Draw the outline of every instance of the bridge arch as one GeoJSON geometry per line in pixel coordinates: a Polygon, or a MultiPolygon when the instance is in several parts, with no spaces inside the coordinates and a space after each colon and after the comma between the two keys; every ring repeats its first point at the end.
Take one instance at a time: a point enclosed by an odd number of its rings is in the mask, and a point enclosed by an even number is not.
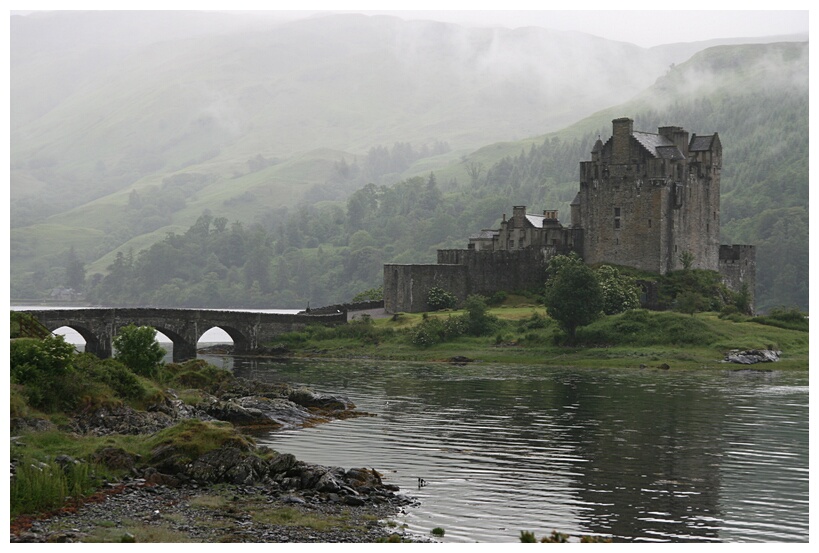
{"type": "Polygon", "coordinates": [[[217,329],[225,332],[232,341],[234,345],[234,348],[238,348],[240,350],[248,349],[250,344],[250,340],[242,331],[231,325],[215,323],[213,325],[201,332],[197,338],[197,343],[201,340],[202,336],[213,329],[217,329]]]}
{"type": "Polygon", "coordinates": [[[66,328],[74,331],[80,335],[86,343],[83,351],[97,355],[105,351],[105,345],[94,331],[88,326],[75,323],[77,322],[66,323],[65,321],[46,322],[44,325],[53,335],[58,329],[66,328]]]}

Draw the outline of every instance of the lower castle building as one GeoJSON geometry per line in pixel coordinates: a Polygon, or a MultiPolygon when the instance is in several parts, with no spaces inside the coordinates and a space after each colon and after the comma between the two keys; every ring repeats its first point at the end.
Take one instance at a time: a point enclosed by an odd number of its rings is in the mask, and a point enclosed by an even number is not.
{"type": "Polygon", "coordinates": [[[387,312],[420,312],[429,310],[426,300],[429,290],[436,287],[449,291],[462,300],[471,294],[491,295],[496,292],[541,288],[545,280],[548,261],[553,255],[575,252],[589,265],[608,264],[626,266],[661,274],[687,267],[721,272],[727,287],[737,291],[746,285],[752,299],[755,285],[755,247],[744,245],[719,245],[720,176],[723,150],[718,135],[691,135],[681,127],[660,127],[657,133],[634,131],[632,119],[620,118],[613,121],[612,136],[604,143],[598,138],[591,153],[591,161],[580,161],[580,188],[571,206],[570,224],[566,227],[559,222],[557,210],[545,210],[542,215],[528,214],[525,206],[515,206],[510,219],[504,215],[499,229],[484,230],[471,237],[466,250],[439,250],[437,264],[384,265],[384,301],[387,312]]]}

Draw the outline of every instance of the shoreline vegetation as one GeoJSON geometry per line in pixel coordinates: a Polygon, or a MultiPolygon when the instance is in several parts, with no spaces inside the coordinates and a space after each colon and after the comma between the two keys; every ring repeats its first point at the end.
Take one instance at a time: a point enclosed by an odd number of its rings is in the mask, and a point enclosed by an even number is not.
{"type": "Polygon", "coordinates": [[[79,353],[59,336],[26,337],[24,329],[35,327],[26,314],[11,312],[10,387],[11,480],[10,485],[11,542],[67,542],[348,542],[419,541],[391,521],[415,500],[381,478],[376,467],[329,467],[307,463],[256,443],[255,434],[286,428],[302,428],[338,419],[368,415],[343,396],[318,394],[307,388],[246,380],[200,360],[162,364],[156,357],[132,355],[145,350],[139,343],[132,352],[124,341],[116,358],[102,360],[91,354],[79,353]]]}
{"type": "MultiPolygon", "coordinates": [[[[343,397],[316,394],[308,389],[246,381],[201,360],[140,367],[127,356],[105,360],[77,351],[60,337],[23,337],[25,314],[11,312],[11,536],[17,542],[338,542],[423,541],[424,536],[410,535],[390,520],[415,500],[382,481],[376,467],[342,468],[311,465],[254,443],[253,434],[285,427],[303,427],[345,417],[368,416],[343,397]]],[[[775,310],[761,318],[731,312],[657,312],[635,309],[601,318],[577,330],[569,346],[566,333],[535,298],[511,294],[490,307],[483,298],[472,298],[463,309],[417,314],[358,313],[347,325],[333,327],[316,326],[285,334],[258,353],[273,358],[375,359],[406,362],[474,363],[647,370],[748,369],[749,365],[724,362],[731,351],[762,350],[780,352],[779,361],[752,365],[751,370],[808,370],[808,319],[797,310],[775,310]]],[[[217,346],[204,352],[216,355],[230,353],[230,346],[217,346]]]]}
{"type": "MultiPolygon", "coordinates": [[[[736,350],[769,350],[781,352],[778,362],[755,364],[753,368],[763,370],[807,370],[809,345],[808,320],[802,312],[790,309],[773,310],[766,316],[748,316],[737,313],[698,312],[693,314],[637,309],[603,317],[588,325],[578,328],[574,342],[566,346],[566,335],[557,322],[549,317],[544,306],[527,296],[508,296],[501,305],[422,313],[373,316],[366,314],[357,316],[346,326],[331,328],[317,326],[282,335],[260,353],[268,356],[292,358],[360,358],[392,361],[516,364],[528,364],[549,367],[663,369],[746,369],[750,366],[725,362],[726,356],[736,350]]],[[[216,346],[207,353],[230,352],[229,346],[216,346]]]]}

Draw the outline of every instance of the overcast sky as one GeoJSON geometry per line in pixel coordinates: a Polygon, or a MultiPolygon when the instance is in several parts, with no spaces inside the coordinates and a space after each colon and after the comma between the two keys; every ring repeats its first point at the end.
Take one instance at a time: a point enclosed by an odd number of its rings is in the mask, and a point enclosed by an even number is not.
{"type": "MultiPolygon", "coordinates": [[[[691,42],[715,38],[768,36],[809,32],[808,2],[782,0],[775,5],[784,11],[730,11],[738,3],[715,0],[708,2],[689,1],[683,5],[690,8],[709,8],[689,11],[656,11],[657,2],[622,1],[616,4],[620,11],[600,11],[594,7],[611,7],[612,3],[589,0],[583,3],[584,11],[529,10],[537,3],[531,1],[509,0],[503,2],[474,0],[468,3],[470,10],[459,10],[465,1],[394,0],[388,4],[395,11],[377,10],[386,4],[383,0],[343,1],[314,0],[262,2],[258,0],[202,0],[195,3],[189,1],[123,0],[114,4],[118,9],[237,10],[273,10],[284,16],[306,16],[315,11],[358,11],[366,13],[389,13],[405,19],[430,19],[454,22],[462,25],[515,27],[536,26],[559,30],[574,30],[645,47],[678,42],[691,42]],[[401,9],[409,7],[416,11],[401,9]]],[[[52,2],[26,2],[32,9],[112,9],[113,4],[90,1],[52,2]]]]}
{"type": "Polygon", "coordinates": [[[714,38],[767,36],[808,32],[808,11],[656,11],[634,10],[608,11],[553,11],[549,10],[529,11],[498,10],[492,11],[457,11],[441,10],[424,12],[396,11],[391,13],[405,19],[427,18],[471,25],[514,27],[535,26],[559,30],[571,30],[580,31],[610,39],[627,42],[646,47],[677,42],[692,42],[714,38]]]}

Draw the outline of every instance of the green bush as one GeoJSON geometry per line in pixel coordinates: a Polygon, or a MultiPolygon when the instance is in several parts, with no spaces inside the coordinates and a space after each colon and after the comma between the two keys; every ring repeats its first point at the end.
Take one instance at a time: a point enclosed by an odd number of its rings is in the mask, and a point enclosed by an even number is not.
{"type": "Polygon", "coordinates": [[[697,318],[670,312],[651,312],[639,309],[603,318],[577,331],[577,342],[593,346],[612,345],[635,345],[639,346],[658,345],[704,345],[712,343],[718,338],[705,322],[697,318]]]}
{"type": "Polygon", "coordinates": [[[76,400],[77,380],[74,376],[74,369],[71,364],[75,353],[73,345],[66,343],[61,336],[50,336],[42,340],[31,338],[20,338],[11,341],[10,352],[10,365],[11,383],[23,385],[23,392],[32,407],[50,412],[73,406],[76,400]]]}
{"type": "Polygon", "coordinates": [[[488,308],[485,297],[479,295],[470,295],[466,300],[464,306],[465,312],[462,316],[465,332],[470,335],[477,336],[482,336],[490,334],[496,330],[499,325],[498,318],[488,314],[488,308]]]}
{"type": "Polygon", "coordinates": [[[756,323],[788,329],[808,332],[809,328],[809,321],[806,314],[795,308],[778,307],[771,310],[767,315],[754,317],[751,320],[756,323]]]}
{"type": "Polygon", "coordinates": [[[603,312],[608,315],[619,313],[640,307],[640,300],[639,289],[634,278],[626,275],[622,275],[617,269],[608,265],[603,265],[595,271],[597,277],[603,294],[603,312]]]}
{"type": "Polygon", "coordinates": [[[429,290],[427,297],[427,303],[431,311],[435,311],[454,308],[457,304],[457,297],[453,294],[438,287],[434,287],[429,290]]]}
{"type": "Polygon", "coordinates": [[[118,335],[113,339],[113,344],[116,351],[115,358],[130,368],[136,373],[143,376],[152,377],[156,375],[160,363],[167,353],[155,339],[156,330],[147,326],[128,325],[120,329],[118,335]]]}
{"type": "Polygon", "coordinates": [[[711,311],[718,312],[728,303],[737,304],[737,294],[728,290],[718,272],[698,269],[674,271],[658,278],[660,304],[666,308],[673,308],[678,311],[686,313],[692,313],[698,311],[711,311]]]}
{"type": "Polygon", "coordinates": [[[141,400],[149,393],[140,379],[127,367],[118,361],[111,359],[100,360],[90,353],[77,355],[74,362],[75,369],[85,380],[102,383],[109,387],[119,398],[131,400],[141,400]]]}

